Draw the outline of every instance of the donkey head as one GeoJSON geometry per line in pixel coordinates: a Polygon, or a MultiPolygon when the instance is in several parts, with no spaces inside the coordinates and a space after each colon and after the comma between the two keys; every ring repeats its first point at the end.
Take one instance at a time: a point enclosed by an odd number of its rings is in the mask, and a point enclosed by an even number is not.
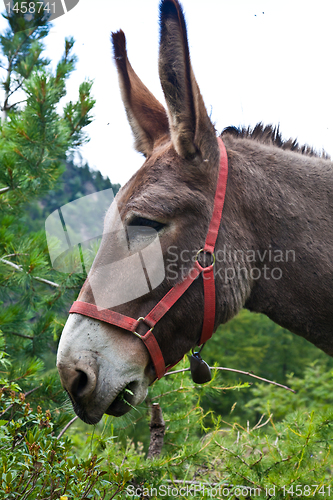
{"type": "MultiPolygon", "coordinates": [[[[146,157],[143,166],[120,191],[115,199],[119,215],[111,206],[105,218],[102,242],[87,280],[80,293],[78,300],[95,304],[94,289],[99,288],[99,295],[108,294],[108,276],[103,270],[117,244],[115,242],[119,220],[125,229],[143,228],[132,236],[137,249],[145,242],[147,228],[157,232],[164,259],[165,277],[156,288],[136,299],[112,308],[122,314],[135,318],[144,317],[168,291],[189,272],[193,264],[191,258],[203,245],[211,216],[219,167],[219,151],[214,128],[208,116],[191,66],[185,22],[178,0],[162,0],[160,8],[160,37],[159,74],[166,101],[167,111],[155,98],[136,75],[127,57],[125,36],[122,31],[112,34],[114,53],[124,105],[135,139],[135,148],[146,157]]],[[[72,314],[68,319],[60,340],[57,363],[63,385],[71,397],[76,413],[87,423],[97,423],[104,413],[119,416],[131,409],[124,399],[132,405],[138,404],[146,397],[148,385],[155,379],[154,368],[146,348],[141,340],[128,331],[78,314],[72,314]]],[[[203,320],[203,294],[202,281],[200,277],[155,327],[154,333],[167,364],[173,364],[198,343],[203,320]]],[[[123,269],[110,287],[120,293],[125,280],[131,280],[130,270],[123,269]]],[[[134,275],[132,286],[136,286],[134,275]]]]}

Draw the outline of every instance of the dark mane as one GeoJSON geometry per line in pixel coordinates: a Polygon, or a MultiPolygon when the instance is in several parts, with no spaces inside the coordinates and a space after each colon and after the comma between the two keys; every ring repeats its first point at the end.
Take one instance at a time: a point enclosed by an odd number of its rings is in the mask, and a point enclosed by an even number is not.
{"type": "Polygon", "coordinates": [[[254,140],[266,145],[273,145],[282,149],[291,151],[305,155],[329,160],[332,158],[323,150],[320,154],[311,147],[307,145],[300,146],[296,139],[283,140],[279,127],[270,125],[264,126],[263,123],[259,123],[252,129],[251,127],[245,128],[239,128],[231,126],[228,127],[223,130],[222,135],[227,134],[240,138],[254,140]]]}

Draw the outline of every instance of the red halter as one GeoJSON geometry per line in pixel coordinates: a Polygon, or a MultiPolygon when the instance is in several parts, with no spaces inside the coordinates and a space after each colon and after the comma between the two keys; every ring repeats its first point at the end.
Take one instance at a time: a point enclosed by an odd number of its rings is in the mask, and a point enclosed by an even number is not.
{"type": "Polygon", "coordinates": [[[204,288],[204,318],[202,331],[198,346],[204,343],[212,336],[214,331],[215,315],[215,284],[213,267],[215,263],[214,250],[222,216],[228,173],[228,162],[227,153],[222,140],[217,137],[220,153],[220,167],[215,196],[213,212],[204,247],[198,251],[194,265],[185,279],[174,286],[144,318],[135,319],[107,309],[100,309],[95,305],[79,301],[74,301],[69,313],[78,313],[116,326],[131,332],[140,338],[144,343],[149,352],[155,368],[157,379],[162,378],[170,366],[166,369],[163,355],[152,330],[156,324],[169,310],[185,292],[196,278],[202,273],[204,288]],[[201,252],[211,254],[213,260],[212,264],[204,268],[199,264],[198,257],[201,252]],[[141,320],[150,328],[146,334],[140,335],[136,331],[141,320]]]}

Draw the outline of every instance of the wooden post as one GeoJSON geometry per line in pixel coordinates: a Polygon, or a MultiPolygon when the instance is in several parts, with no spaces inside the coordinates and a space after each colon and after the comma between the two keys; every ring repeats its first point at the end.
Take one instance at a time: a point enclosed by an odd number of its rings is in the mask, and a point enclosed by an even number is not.
{"type": "Polygon", "coordinates": [[[165,423],[163,418],[162,409],[158,403],[153,403],[151,410],[150,433],[150,441],[148,453],[147,458],[152,459],[160,456],[162,449],[165,430],[165,423]]]}

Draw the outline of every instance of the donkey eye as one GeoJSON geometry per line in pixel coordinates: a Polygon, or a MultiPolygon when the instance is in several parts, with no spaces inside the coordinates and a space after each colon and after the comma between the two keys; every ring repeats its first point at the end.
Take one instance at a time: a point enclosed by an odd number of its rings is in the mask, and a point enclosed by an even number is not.
{"type": "Polygon", "coordinates": [[[141,217],[136,217],[129,223],[129,227],[134,227],[149,228],[153,229],[158,232],[166,225],[157,221],[141,217]]]}
{"type": "Polygon", "coordinates": [[[134,217],[128,225],[127,230],[128,248],[134,251],[142,247],[149,245],[153,238],[154,239],[157,231],[158,233],[165,225],[159,222],[141,217],[134,217]]]}

